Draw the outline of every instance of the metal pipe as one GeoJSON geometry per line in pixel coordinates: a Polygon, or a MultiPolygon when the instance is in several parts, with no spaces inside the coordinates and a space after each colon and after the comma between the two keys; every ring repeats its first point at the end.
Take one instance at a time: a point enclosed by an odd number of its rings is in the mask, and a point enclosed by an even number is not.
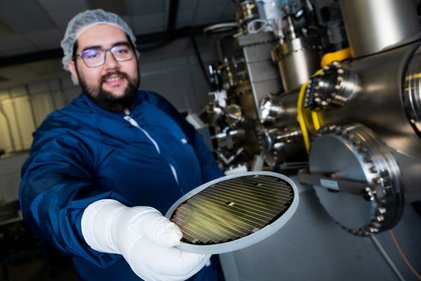
{"type": "Polygon", "coordinates": [[[340,4],[345,25],[347,35],[353,57],[359,57],[375,53],[409,38],[417,33],[420,29],[415,4],[413,0],[340,0],[340,4]]]}

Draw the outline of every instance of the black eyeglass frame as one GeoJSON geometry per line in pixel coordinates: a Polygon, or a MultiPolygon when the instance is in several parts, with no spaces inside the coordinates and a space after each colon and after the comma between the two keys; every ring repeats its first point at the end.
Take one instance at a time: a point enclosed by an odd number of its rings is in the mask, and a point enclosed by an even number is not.
{"type": "Polygon", "coordinates": [[[78,56],[79,56],[86,66],[90,68],[94,68],[99,67],[105,64],[106,57],[106,53],[109,51],[115,60],[119,62],[124,62],[133,59],[136,53],[131,43],[127,42],[118,42],[114,44],[109,48],[103,48],[99,46],[88,47],[83,50],[80,53],[72,55],[74,56],[72,58],[74,62],[78,56]],[[87,51],[93,49],[98,51],[102,51],[102,61],[99,63],[94,65],[90,65],[86,62],[84,57],[82,54],[87,51]],[[130,58],[125,58],[123,59],[116,57],[114,53],[113,54],[113,49],[116,48],[123,46],[126,46],[129,48],[127,49],[131,51],[131,55],[130,58]]]}

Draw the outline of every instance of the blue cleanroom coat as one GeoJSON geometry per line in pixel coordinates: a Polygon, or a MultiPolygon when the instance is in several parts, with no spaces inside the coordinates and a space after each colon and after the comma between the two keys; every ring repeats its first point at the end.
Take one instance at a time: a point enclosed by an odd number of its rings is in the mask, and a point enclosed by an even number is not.
{"type": "MultiPolygon", "coordinates": [[[[215,163],[212,155],[202,138],[166,99],[153,92],[139,91],[130,110],[130,119],[121,112],[112,112],[100,107],[83,93],[62,109],[50,114],[34,134],[34,138],[29,158],[23,166],[19,197],[24,218],[28,226],[44,240],[49,242],[62,253],[72,256],[77,270],[82,280],[126,280],[140,280],[131,270],[121,255],[101,253],[91,249],[85,242],[81,233],[81,217],[84,210],[90,203],[105,198],[112,198],[130,206],[153,206],[164,214],[174,202],[187,192],[203,183],[224,175],[215,163]]],[[[211,271],[208,266],[199,275],[211,271]]],[[[199,280],[217,280],[201,276],[199,280]]]]}

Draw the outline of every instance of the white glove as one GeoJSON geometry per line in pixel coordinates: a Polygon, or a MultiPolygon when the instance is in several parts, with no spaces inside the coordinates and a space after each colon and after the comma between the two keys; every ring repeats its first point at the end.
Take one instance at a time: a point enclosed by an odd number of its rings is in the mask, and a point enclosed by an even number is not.
{"type": "Polygon", "coordinates": [[[81,225],[83,237],[90,247],[100,252],[121,254],[136,274],[146,281],[169,281],[184,280],[189,278],[200,270],[210,259],[210,255],[204,255],[185,252],[173,247],[179,244],[182,234],[178,226],[171,222],[158,211],[151,207],[128,207],[113,199],[103,199],[90,204],[83,213],[81,225]]]}

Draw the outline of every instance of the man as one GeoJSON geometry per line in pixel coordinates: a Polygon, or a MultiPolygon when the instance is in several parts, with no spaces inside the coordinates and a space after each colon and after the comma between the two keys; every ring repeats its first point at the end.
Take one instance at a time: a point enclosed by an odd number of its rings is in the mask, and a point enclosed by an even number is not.
{"type": "Polygon", "coordinates": [[[23,168],[19,197],[24,218],[31,229],[61,252],[72,257],[81,280],[184,280],[194,275],[193,280],[218,280],[215,263],[209,263],[210,256],[183,252],[175,248],[182,236],[178,227],[163,216],[170,206],[185,193],[203,183],[223,175],[214,162],[211,154],[201,137],[182,117],[168,101],[155,93],[137,90],[139,86],[138,56],[135,47],[135,36],[125,22],[115,14],[99,10],[89,10],[75,16],[69,23],[61,45],[64,52],[63,65],[71,74],[73,81],[81,86],[82,94],[68,105],[49,115],[35,133],[30,155],[23,168]]]}

